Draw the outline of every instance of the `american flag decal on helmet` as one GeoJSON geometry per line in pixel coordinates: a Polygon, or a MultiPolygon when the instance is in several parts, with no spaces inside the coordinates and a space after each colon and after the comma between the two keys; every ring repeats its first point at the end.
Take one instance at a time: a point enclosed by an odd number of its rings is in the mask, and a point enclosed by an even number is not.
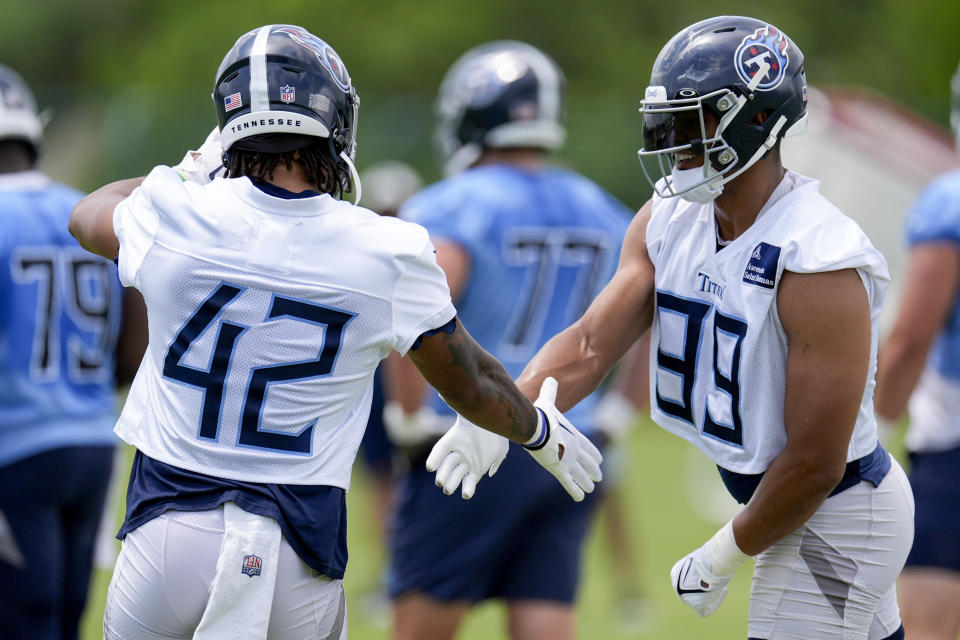
{"type": "Polygon", "coordinates": [[[225,111],[228,112],[241,107],[242,103],[241,95],[238,91],[224,98],[225,111]]]}

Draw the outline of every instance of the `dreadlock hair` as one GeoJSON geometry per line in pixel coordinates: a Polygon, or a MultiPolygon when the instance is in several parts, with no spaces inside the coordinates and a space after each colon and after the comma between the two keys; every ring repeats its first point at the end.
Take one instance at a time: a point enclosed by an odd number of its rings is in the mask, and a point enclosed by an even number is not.
{"type": "MultiPolygon", "coordinates": [[[[346,191],[352,191],[353,185],[349,169],[336,159],[331,140],[317,137],[306,146],[289,151],[275,152],[237,148],[236,144],[226,155],[225,165],[230,178],[247,176],[253,180],[262,182],[272,180],[274,172],[281,165],[291,170],[294,162],[299,162],[304,168],[307,180],[318,188],[319,192],[331,194],[339,198],[346,191]]],[[[269,145],[259,144],[261,148],[269,145]]]]}

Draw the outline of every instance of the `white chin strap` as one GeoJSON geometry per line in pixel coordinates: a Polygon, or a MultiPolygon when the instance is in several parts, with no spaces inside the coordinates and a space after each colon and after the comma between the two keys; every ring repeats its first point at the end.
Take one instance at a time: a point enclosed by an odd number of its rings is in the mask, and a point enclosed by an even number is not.
{"type": "Polygon", "coordinates": [[[359,175],[353,162],[347,154],[342,151],[339,156],[348,166],[350,171],[353,184],[354,201],[353,205],[359,205],[362,189],[359,175]]]}
{"type": "Polygon", "coordinates": [[[679,192],[681,198],[690,202],[702,204],[710,203],[722,193],[724,181],[723,176],[716,172],[712,166],[707,166],[706,171],[701,167],[680,170],[674,165],[671,175],[671,186],[675,192],[679,192]],[[711,177],[704,181],[705,175],[711,177]]]}

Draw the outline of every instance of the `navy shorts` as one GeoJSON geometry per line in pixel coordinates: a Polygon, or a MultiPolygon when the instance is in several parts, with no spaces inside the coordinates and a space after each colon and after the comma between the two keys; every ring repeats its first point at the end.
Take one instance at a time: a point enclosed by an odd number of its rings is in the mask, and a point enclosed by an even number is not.
{"type": "Polygon", "coordinates": [[[0,508],[8,522],[17,548],[23,560],[21,567],[11,563],[12,557],[0,557],[0,638],[28,638],[32,640],[76,639],[90,579],[94,541],[101,516],[112,469],[114,448],[110,446],[76,446],[47,451],[0,468],[0,508]]]}
{"type": "Polygon", "coordinates": [[[536,599],[570,603],[574,602],[580,571],[581,551],[602,484],[581,503],[574,502],[556,480],[518,445],[511,444],[510,452],[495,476],[482,479],[473,498],[467,502],[457,493],[447,497],[434,483],[434,474],[426,471],[421,463],[414,466],[402,484],[390,538],[391,560],[388,585],[390,596],[396,598],[408,592],[419,592],[441,601],[465,600],[471,602],[494,598],[511,600],[536,599]]]}
{"type": "Polygon", "coordinates": [[[960,447],[945,451],[937,452],[910,453],[911,469],[909,478],[913,491],[916,506],[914,543],[905,566],[942,568],[960,572],[960,479],[960,447]]]}

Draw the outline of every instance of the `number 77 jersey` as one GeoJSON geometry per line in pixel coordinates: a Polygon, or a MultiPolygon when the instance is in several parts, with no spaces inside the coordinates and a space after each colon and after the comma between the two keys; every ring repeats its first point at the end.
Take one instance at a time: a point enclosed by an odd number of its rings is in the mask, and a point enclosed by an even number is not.
{"type": "Polygon", "coordinates": [[[352,464],[368,419],[375,366],[392,350],[404,353],[421,333],[448,323],[456,313],[425,229],[318,194],[308,198],[262,190],[246,178],[218,179],[204,186],[183,182],[169,167],[157,167],[113,215],[120,244],[119,269],[122,283],[138,287],[147,303],[150,342],[115,431],[151,458],[187,470],[246,482],[348,486],[352,464]]]}
{"type": "Polygon", "coordinates": [[[785,446],[784,411],[787,353],[787,338],[777,313],[776,298],[782,272],[809,273],[856,268],[867,291],[871,312],[871,362],[858,418],[848,452],[848,461],[865,456],[876,446],[877,436],[872,407],[878,335],[877,322],[889,279],[885,260],[858,226],[820,195],[817,182],[789,171],[751,227],[729,244],[718,248],[713,206],[690,203],[679,198],[653,200],[653,213],[647,229],[647,245],[655,270],[656,304],[652,329],[650,390],[652,418],[663,428],[694,443],[720,467],[742,474],[761,474],[785,446]]]}

